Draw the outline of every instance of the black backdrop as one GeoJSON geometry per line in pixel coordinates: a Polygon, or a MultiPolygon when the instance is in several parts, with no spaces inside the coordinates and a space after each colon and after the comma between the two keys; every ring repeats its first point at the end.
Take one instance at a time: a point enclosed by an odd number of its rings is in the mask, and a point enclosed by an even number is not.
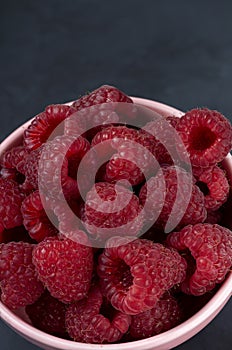
{"type": "MultiPolygon", "coordinates": [[[[232,103],[231,93],[232,75],[232,24],[231,20],[232,2],[226,1],[145,0],[120,0],[116,1],[102,0],[42,0],[38,1],[22,0],[0,0],[0,76],[1,92],[0,97],[1,117],[0,141],[20,124],[42,110],[47,104],[69,101],[88,91],[93,89],[104,83],[113,84],[131,95],[150,98],[175,106],[180,109],[185,110],[198,106],[205,106],[218,109],[231,119],[232,103]]],[[[200,348],[204,350],[213,349],[232,349],[231,318],[231,300],[218,317],[198,335],[178,348],[185,350],[200,348]]],[[[1,349],[33,350],[38,349],[16,335],[0,321],[1,349]]]]}

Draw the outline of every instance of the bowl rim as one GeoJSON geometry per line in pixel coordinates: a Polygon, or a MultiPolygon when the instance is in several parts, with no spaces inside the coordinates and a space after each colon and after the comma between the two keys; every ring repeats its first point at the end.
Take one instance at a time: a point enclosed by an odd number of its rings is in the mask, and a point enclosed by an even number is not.
{"type": "MultiPolygon", "coordinates": [[[[167,331],[155,336],[141,340],[134,341],[126,343],[110,344],[86,344],[63,339],[50,335],[37,329],[23,320],[9,309],[0,301],[0,318],[4,321],[12,328],[24,337],[32,342],[48,347],[52,347],[57,349],[76,350],[118,350],[119,346],[121,350],[137,350],[166,349],[179,345],[196,334],[206,326],[220,311],[228,301],[232,295],[232,274],[230,274],[216,293],[205,306],[190,318],[179,325],[167,331]]],[[[165,116],[172,115],[180,117],[184,113],[175,108],[162,103],[142,98],[132,97],[133,101],[138,104],[143,105],[165,116]]],[[[0,155],[8,148],[11,143],[21,136],[23,132],[28,126],[33,118],[32,118],[12,132],[0,145],[0,155]]],[[[232,173],[232,156],[228,154],[225,161],[232,173]]]]}

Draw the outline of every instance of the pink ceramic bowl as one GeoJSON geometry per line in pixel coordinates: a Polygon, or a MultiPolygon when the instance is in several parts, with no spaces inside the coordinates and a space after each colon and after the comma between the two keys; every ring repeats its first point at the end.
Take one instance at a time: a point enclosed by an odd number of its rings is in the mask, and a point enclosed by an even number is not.
{"type": "MultiPolygon", "coordinates": [[[[232,295],[232,273],[222,285],[218,291],[204,307],[192,317],[178,326],[168,331],[156,336],[146,339],[129,343],[106,345],[97,345],[77,343],[52,336],[38,330],[31,326],[25,315],[21,312],[14,313],[0,302],[0,316],[9,326],[24,338],[42,348],[52,350],[58,349],[67,350],[118,350],[120,346],[120,350],[155,350],[153,349],[165,350],[170,349],[184,342],[193,336],[205,327],[221,310],[232,295]]],[[[181,116],[182,112],[169,106],[156,102],[139,98],[133,98],[134,102],[150,108],[162,115],[166,116],[170,115],[181,116]]],[[[29,121],[11,134],[0,146],[0,154],[20,142],[23,132],[31,121],[29,121]]],[[[232,158],[229,154],[224,162],[224,167],[232,184],[232,158]]]]}

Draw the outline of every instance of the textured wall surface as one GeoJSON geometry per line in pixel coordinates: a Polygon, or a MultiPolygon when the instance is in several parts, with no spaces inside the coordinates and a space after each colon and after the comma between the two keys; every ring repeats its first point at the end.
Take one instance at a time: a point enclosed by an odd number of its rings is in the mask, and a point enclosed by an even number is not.
{"type": "MultiPolygon", "coordinates": [[[[150,0],[120,0],[116,1],[102,0],[42,0],[38,1],[24,0],[0,1],[0,82],[1,86],[0,101],[0,141],[22,123],[42,110],[47,104],[69,101],[88,91],[93,89],[104,83],[116,85],[130,95],[151,98],[177,107],[183,110],[198,106],[206,106],[217,109],[232,120],[232,100],[231,96],[232,74],[232,26],[231,22],[232,2],[224,0],[220,1],[150,0]]],[[[231,300],[217,318],[199,334],[176,349],[189,350],[198,349],[229,350],[232,346],[231,319],[232,303],[231,300]]],[[[22,339],[0,322],[1,350],[15,349],[20,350],[33,350],[38,349],[22,339]]]]}

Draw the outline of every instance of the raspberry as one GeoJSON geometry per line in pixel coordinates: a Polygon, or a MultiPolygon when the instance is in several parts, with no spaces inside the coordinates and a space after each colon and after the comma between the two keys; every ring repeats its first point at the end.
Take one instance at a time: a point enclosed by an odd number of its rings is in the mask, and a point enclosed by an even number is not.
{"type": "Polygon", "coordinates": [[[88,130],[87,132],[87,136],[85,132],[85,137],[92,136],[92,128],[97,127],[97,129],[95,128],[95,134],[103,124],[116,123],[119,121],[119,116],[117,112],[117,107],[118,103],[134,103],[131,99],[115,87],[104,85],[89,94],[82,97],[78,100],[74,102],[72,106],[78,113],[69,118],[65,122],[65,134],[77,136],[88,130]]]}
{"type": "Polygon", "coordinates": [[[28,266],[32,265],[32,253],[33,245],[27,243],[21,242],[11,242],[7,244],[1,244],[0,247],[0,260],[1,264],[0,275],[0,281],[4,280],[5,279],[9,279],[10,276],[16,274],[18,270],[20,271],[21,266],[28,266]]]}
{"type": "Polygon", "coordinates": [[[27,149],[23,146],[17,146],[6,152],[3,156],[1,163],[2,169],[1,168],[1,173],[2,177],[7,178],[9,178],[16,181],[16,182],[21,183],[24,181],[24,177],[17,169],[17,168],[21,162],[23,162],[28,153],[27,149]]]}
{"type": "Polygon", "coordinates": [[[80,110],[91,106],[105,103],[116,102],[133,103],[133,101],[127,96],[122,92],[116,88],[112,86],[107,85],[103,85],[89,94],[82,97],[73,103],[73,107],[77,110],[80,110]]]}
{"type": "Polygon", "coordinates": [[[91,147],[98,145],[98,147],[96,151],[99,158],[106,158],[106,160],[114,154],[118,148],[120,144],[127,140],[131,140],[138,141],[139,135],[137,130],[129,128],[126,126],[111,126],[105,128],[97,133],[93,139],[91,143],[91,147]]]}
{"type": "Polygon", "coordinates": [[[66,305],[51,296],[48,291],[45,290],[41,297],[33,304],[26,307],[26,312],[30,319],[34,327],[49,334],[56,335],[61,337],[66,334],[65,321],[66,305]]]}
{"type": "Polygon", "coordinates": [[[10,169],[15,169],[18,164],[23,160],[28,153],[27,149],[23,146],[16,146],[18,147],[14,147],[6,152],[5,153],[3,156],[1,163],[2,167],[4,167],[10,169]]]}
{"type": "Polygon", "coordinates": [[[149,135],[153,138],[153,146],[151,151],[160,165],[167,164],[171,165],[176,164],[180,157],[183,158],[182,151],[180,154],[180,149],[177,149],[176,145],[180,142],[177,138],[177,133],[175,129],[178,123],[179,118],[170,116],[166,118],[158,118],[149,122],[142,128],[140,132],[149,135]]]}
{"type": "Polygon", "coordinates": [[[146,175],[146,177],[156,174],[157,169],[157,165],[156,161],[153,156],[149,151],[149,150],[136,142],[131,143],[131,142],[126,141],[118,147],[118,153],[113,156],[106,166],[106,173],[105,177],[106,181],[113,182],[121,180],[128,180],[132,186],[138,185],[144,181],[146,175]]]}
{"type": "Polygon", "coordinates": [[[182,316],[180,308],[178,304],[177,300],[168,293],[166,293],[157,303],[154,308],[134,316],[132,316],[130,331],[130,335],[135,339],[144,339],[159,334],[168,330],[174,327],[180,323],[182,316]]]}
{"type": "Polygon", "coordinates": [[[105,310],[104,306],[105,302],[99,288],[97,287],[92,287],[87,298],[76,303],[70,305],[66,314],[66,327],[69,334],[74,340],[86,343],[98,343],[96,344],[109,343],[119,341],[128,330],[130,325],[131,317],[113,309],[109,310],[105,310]]]}
{"type": "Polygon", "coordinates": [[[0,244],[0,285],[2,293],[1,296],[2,302],[12,309],[16,309],[34,303],[40,296],[43,292],[44,288],[41,282],[38,280],[32,260],[32,252],[34,246],[28,243],[20,242],[11,242],[6,244],[0,244]]]}
{"type": "Polygon", "coordinates": [[[224,171],[217,166],[212,167],[214,168],[206,169],[206,171],[203,167],[201,172],[197,178],[197,183],[196,183],[201,190],[205,196],[205,206],[207,210],[214,210],[220,209],[221,205],[225,203],[228,197],[229,191],[229,184],[224,171]]]}
{"type": "Polygon", "coordinates": [[[84,224],[93,239],[99,240],[99,242],[104,241],[113,235],[124,235],[129,233],[134,236],[138,234],[143,225],[143,216],[141,212],[141,208],[138,197],[129,190],[122,186],[102,182],[100,183],[96,183],[88,193],[86,197],[84,217],[84,224]]]}
{"type": "Polygon", "coordinates": [[[134,315],[152,309],[164,293],[178,283],[185,279],[186,261],[175,251],[165,247],[163,245],[146,240],[139,239],[132,241],[133,237],[114,237],[107,241],[105,250],[99,258],[98,271],[103,292],[111,303],[114,308],[127,314],[134,315]]]}
{"type": "MultiPolygon", "coordinates": [[[[40,189],[42,189],[45,194],[54,199],[63,199],[59,189],[61,184],[64,195],[66,199],[79,197],[79,188],[77,182],[77,170],[80,162],[83,157],[90,148],[89,142],[81,136],[76,139],[75,137],[62,136],[56,138],[50,142],[47,142],[44,148],[40,159],[39,168],[39,173],[40,189]]],[[[89,179],[84,173],[83,179],[85,186],[89,179]]],[[[90,170],[93,164],[89,164],[90,170]]]]}
{"type": "Polygon", "coordinates": [[[24,160],[17,165],[17,170],[25,176],[25,180],[23,184],[22,183],[21,188],[24,192],[29,193],[33,190],[38,189],[38,171],[40,158],[43,150],[43,146],[31,152],[26,156],[24,160]]]}
{"type": "Polygon", "coordinates": [[[188,294],[201,295],[213,289],[217,283],[221,283],[224,279],[232,264],[232,232],[224,227],[218,225],[204,224],[197,224],[195,225],[190,225],[184,228],[179,232],[171,233],[168,237],[168,244],[173,247],[181,251],[189,250],[195,261],[195,271],[181,284],[182,291],[188,294]]]}
{"type": "Polygon", "coordinates": [[[180,120],[177,126],[177,130],[181,137],[188,153],[193,166],[207,167],[215,164],[223,160],[230,150],[232,142],[232,128],[228,120],[223,115],[216,111],[204,108],[200,109],[193,109],[180,118],[180,120]]]}
{"type": "Polygon", "coordinates": [[[24,135],[24,142],[28,150],[34,150],[38,148],[47,141],[50,135],[57,127],[61,123],[75,111],[72,107],[65,105],[59,104],[57,105],[51,105],[46,108],[45,111],[39,114],[34,118],[29,127],[25,130],[24,135]]]}
{"type": "Polygon", "coordinates": [[[51,222],[48,217],[44,209],[43,204],[40,197],[39,191],[35,191],[27,197],[23,201],[21,209],[23,217],[23,223],[25,227],[28,231],[30,237],[38,242],[42,241],[44,238],[55,235],[59,232],[58,231],[51,222]]]}
{"type": "Polygon", "coordinates": [[[52,210],[50,218],[52,218],[52,222],[56,223],[59,230],[59,237],[68,238],[79,242],[83,244],[89,245],[88,235],[83,231],[82,232],[83,227],[80,220],[81,220],[83,210],[83,205],[84,205],[82,201],[68,201],[70,202],[63,201],[51,200],[46,198],[46,202],[45,205],[52,210]]]}
{"type": "Polygon", "coordinates": [[[169,219],[169,226],[171,223],[171,229],[174,229],[173,225],[178,225],[178,227],[182,227],[188,224],[202,222],[206,219],[206,210],[204,206],[204,196],[197,186],[193,184],[193,181],[191,175],[181,168],[172,166],[168,166],[160,169],[156,176],[149,179],[145,185],[141,188],[139,196],[141,202],[145,209],[147,220],[155,222],[158,214],[158,219],[155,224],[157,229],[161,229],[166,231],[170,228],[165,226],[169,219]],[[179,179],[179,185],[177,182],[179,179]]]}
{"type": "Polygon", "coordinates": [[[23,200],[25,196],[20,190],[18,184],[12,180],[0,178],[0,232],[2,232],[4,228],[9,229],[22,225],[23,221],[20,208],[23,200]]]}
{"type": "Polygon", "coordinates": [[[64,239],[60,240],[54,237],[47,238],[36,246],[33,253],[33,262],[36,268],[39,278],[54,298],[56,298],[65,303],[68,303],[80,300],[86,296],[90,287],[93,265],[93,255],[92,248],[80,244],[68,239],[64,239]]]}
{"type": "Polygon", "coordinates": [[[119,123],[119,117],[115,111],[115,104],[110,104],[106,103],[92,106],[91,107],[78,110],[71,116],[65,120],[64,127],[64,134],[68,136],[73,136],[77,137],[81,135],[91,141],[95,136],[99,132],[103,129],[104,125],[109,125],[113,123],[119,123]]]}
{"type": "Polygon", "coordinates": [[[110,160],[106,166],[106,172],[104,178],[105,181],[112,183],[114,183],[120,180],[128,180],[132,186],[138,185],[144,181],[144,175],[140,168],[133,162],[122,157],[121,158],[119,154],[115,154],[110,160]]]}
{"type": "Polygon", "coordinates": [[[150,134],[144,133],[140,133],[139,131],[122,126],[112,126],[104,129],[95,136],[91,143],[92,147],[98,145],[96,152],[99,157],[108,160],[108,157],[113,156],[106,166],[106,170],[105,181],[114,182],[124,179],[129,181],[132,185],[136,185],[140,183],[144,180],[144,175],[147,176],[155,173],[157,167],[152,155],[149,151],[152,149],[154,142],[150,134]],[[116,149],[118,153],[114,154],[116,149]]]}

